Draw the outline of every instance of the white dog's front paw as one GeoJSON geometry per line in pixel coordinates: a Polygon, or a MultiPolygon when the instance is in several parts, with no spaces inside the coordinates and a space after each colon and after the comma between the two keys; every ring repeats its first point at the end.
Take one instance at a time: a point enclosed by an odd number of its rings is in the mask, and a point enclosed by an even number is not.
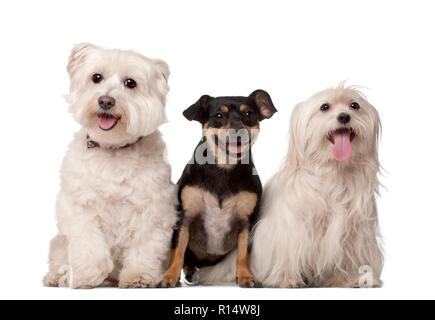
{"type": "Polygon", "coordinates": [[[63,266],[57,271],[59,272],[53,272],[51,271],[44,277],[43,282],[44,286],[51,287],[68,287],[70,274],[69,270],[69,266],[63,266]]]}
{"type": "Polygon", "coordinates": [[[113,269],[113,263],[109,260],[103,260],[98,263],[94,264],[82,265],[75,268],[73,266],[70,278],[70,288],[77,289],[87,289],[94,288],[98,287],[103,284],[105,280],[113,269]]]}
{"type": "Polygon", "coordinates": [[[367,278],[363,276],[359,277],[358,276],[357,280],[352,281],[349,285],[349,287],[354,288],[381,288],[383,283],[382,282],[380,279],[376,278],[367,278]]]}
{"type": "Polygon", "coordinates": [[[277,288],[303,288],[307,286],[304,282],[300,281],[292,280],[287,280],[278,284],[277,288]]]}
{"type": "Polygon", "coordinates": [[[383,284],[381,280],[374,276],[370,274],[366,275],[358,275],[353,278],[352,277],[349,281],[348,279],[335,281],[331,286],[332,287],[345,288],[381,288],[383,284]]]}
{"type": "Polygon", "coordinates": [[[158,280],[150,275],[145,273],[137,274],[136,272],[135,274],[131,274],[121,275],[121,278],[119,282],[119,287],[122,288],[155,288],[157,284],[158,280]]]}
{"type": "Polygon", "coordinates": [[[78,276],[73,274],[72,280],[70,283],[70,288],[75,289],[89,289],[98,287],[103,284],[104,281],[108,275],[108,273],[106,272],[102,272],[98,273],[96,272],[92,274],[80,275],[78,276]]]}

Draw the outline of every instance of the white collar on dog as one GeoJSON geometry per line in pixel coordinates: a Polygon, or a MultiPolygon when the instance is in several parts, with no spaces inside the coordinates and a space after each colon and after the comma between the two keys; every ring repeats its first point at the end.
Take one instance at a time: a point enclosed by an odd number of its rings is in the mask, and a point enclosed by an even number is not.
{"type": "MultiPolygon", "coordinates": [[[[96,148],[100,148],[100,144],[97,142],[93,140],[92,141],[88,134],[87,137],[87,148],[90,149],[96,148]]],[[[106,149],[110,149],[115,150],[121,149],[124,149],[134,145],[141,141],[141,139],[144,137],[140,137],[133,143],[132,143],[117,147],[111,147],[106,149]]]]}

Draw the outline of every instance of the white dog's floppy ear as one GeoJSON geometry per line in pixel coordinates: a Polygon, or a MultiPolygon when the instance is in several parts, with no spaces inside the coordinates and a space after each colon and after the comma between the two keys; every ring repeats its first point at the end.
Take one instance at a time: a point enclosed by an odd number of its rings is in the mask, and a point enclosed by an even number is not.
{"type": "Polygon", "coordinates": [[[84,60],[86,56],[90,49],[95,48],[95,46],[91,44],[87,43],[82,43],[75,45],[71,51],[67,67],[67,70],[71,78],[75,72],[77,68],[84,60]]]}
{"type": "Polygon", "coordinates": [[[304,101],[295,106],[290,119],[289,142],[289,147],[287,156],[288,162],[291,168],[295,168],[304,161],[305,141],[306,134],[305,131],[307,123],[307,120],[304,116],[303,109],[304,111],[304,101]]]}
{"type": "Polygon", "coordinates": [[[183,115],[190,121],[195,120],[200,122],[203,123],[203,116],[207,106],[207,103],[213,98],[208,95],[203,95],[198,101],[183,112],[183,115]]]}
{"type": "Polygon", "coordinates": [[[274,106],[270,96],[266,91],[262,90],[257,90],[250,94],[249,98],[255,99],[254,100],[256,105],[259,111],[261,116],[260,120],[272,118],[273,114],[277,112],[277,110],[274,106]]]}
{"type": "Polygon", "coordinates": [[[153,60],[159,71],[167,83],[170,75],[170,70],[168,64],[164,61],[159,59],[155,59],[153,60]]]}
{"type": "Polygon", "coordinates": [[[375,120],[374,127],[374,134],[375,146],[375,150],[379,149],[378,148],[379,141],[381,137],[382,133],[382,123],[378,112],[376,108],[374,108],[370,103],[369,105],[373,108],[374,112],[374,116],[375,120]]]}

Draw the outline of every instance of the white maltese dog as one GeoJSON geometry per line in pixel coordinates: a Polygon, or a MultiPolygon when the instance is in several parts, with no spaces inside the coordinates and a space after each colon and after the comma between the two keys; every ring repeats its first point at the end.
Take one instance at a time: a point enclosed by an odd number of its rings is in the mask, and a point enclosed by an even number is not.
{"type": "Polygon", "coordinates": [[[167,82],[169,67],[164,61],[147,58],[135,52],[103,49],[89,44],[81,44],[73,47],[67,67],[71,82],[70,93],[67,98],[72,114],[82,127],[75,137],[64,160],[61,172],[61,189],[57,203],[57,216],[59,233],[51,242],[49,263],[50,269],[44,280],[45,286],[68,286],[72,288],[90,288],[106,285],[117,285],[123,288],[154,287],[160,280],[167,265],[173,228],[176,222],[176,188],[171,182],[171,168],[164,160],[165,145],[157,128],[166,121],[165,110],[166,97],[169,89],[167,82]]]}
{"type": "MultiPolygon", "coordinates": [[[[316,94],[306,101],[296,106],[292,114],[288,154],[282,167],[271,179],[265,188],[261,208],[261,219],[255,228],[253,237],[251,263],[254,273],[266,287],[381,287],[380,277],[383,265],[383,256],[379,243],[378,218],[375,200],[379,186],[378,175],[380,168],[377,149],[380,130],[380,120],[376,110],[356,88],[340,85],[316,94]]],[[[206,284],[233,281],[234,254],[215,268],[205,269],[199,274],[201,282],[206,284]]]]}

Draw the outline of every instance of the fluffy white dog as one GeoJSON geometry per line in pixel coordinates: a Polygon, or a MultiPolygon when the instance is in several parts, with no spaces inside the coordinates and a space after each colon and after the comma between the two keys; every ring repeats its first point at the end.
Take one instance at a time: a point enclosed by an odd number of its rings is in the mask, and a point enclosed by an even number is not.
{"type": "Polygon", "coordinates": [[[153,287],[159,282],[167,265],[173,228],[176,222],[176,190],[171,181],[171,168],[164,160],[165,145],[158,130],[159,126],[166,121],[165,110],[166,97],[169,89],[167,82],[169,71],[168,65],[160,60],[150,59],[132,51],[108,50],[88,44],[81,44],[73,47],[67,67],[71,80],[70,93],[67,98],[73,116],[83,127],[76,135],[65,158],[61,172],[61,189],[57,203],[57,215],[59,234],[52,240],[49,259],[50,269],[43,282],[48,286],[68,286],[72,288],[90,288],[111,284],[124,288],[153,287]]]}
{"type": "MultiPolygon", "coordinates": [[[[378,219],[375,200],[379,186],[378,175],[380,168],[377,149],[380,130],[380,122],[377,111],[356,88],[342,85],[316,94],[306,101],[297,105],[292,114],[288,154],[282,167],[271,179],[265,189],[262,205],[261,219],[254,230],[251,263],[254,273],[266,287],[375,287],[381,285],[380,277],[383,264],[383,255],[379,244],[378,219]]],[[[215,268],[203,269],[200,274],[200,281],[205,284],[234,281],[234,254],[215,268]]]]}

